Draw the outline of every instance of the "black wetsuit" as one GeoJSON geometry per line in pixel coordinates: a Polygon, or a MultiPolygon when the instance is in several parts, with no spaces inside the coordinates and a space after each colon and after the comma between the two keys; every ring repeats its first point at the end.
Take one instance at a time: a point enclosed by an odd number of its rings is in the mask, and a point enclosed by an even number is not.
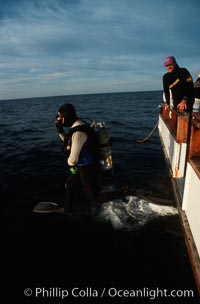
{"type": "Polygon", "coordinates": [[[195,98],[196,98],[200,99],[200,78],[198,78],[194,84],[195,98]]]}
{"type": "MultiPolygon", "coordinates": [[[[96,139],[94,133],[91,128],[86,125],[79,125],[79,126],[72,128],[66,137],[68,139],[66,143],[68,147],[72,145],[72,136],[75,132],[79,131],[83,132],[87,134],[87,140],[85,144],[81,150],[86,149],[88,153],[92,156],[93,161],[90,163],[85,165],[81,164],[81,152],[79,163],[75,166],[77,166],[78,170],[77,174],[70,174],[65,183],[65,200],[64,207],[65,213],[71,213],[74,205],[78,205],[78,202],[82,201],[83,195],[86,194],[86,196],[89,200],[91,204],[95,205],[99,204],[123,197],[123,196],[127,195],[127,190],[122,190],[120,189],[116,191],[109,191],[104,193],[100,193],[100,189],[98,183],[98,162],[97,155],[98,153],[96,145],[97,145],[96,139]]],[[[70,150],[67,151],[70,153],[70,150]]]]}
{"type": "Polygon", "coordinates": [[[167,104],[170,105],[170,90],[171,90],[174,108],[174,110],[177,110],[177,105],[183,100],[181,99],[185,99],[187,104],[187,112],[192,112],[194,101],[194,92],[193,81],[192,77],[186,68],[180,68],[177,64],[176,66],[172,72],[164,74],[163,79],[163,85],[166,101],[167,104]]]}
{"type": "Polygon", "coordinates": [[[70,130],[66,137],[67,140],[64,144],[63,149],[67,154],[67,158],[69,155],[71,150],[72,142],[72,135],[77,131],[87,133],[87,141],[82,148],[79,157],[79,161],[76,166],[78,168],[78,172],[75,174],[70,174],[65,184],[66,191],[65,192],[65,202],[64,206],[65,212],[72,212],[72,207],[77,204],[77,202],[81,200],[81,188],[86,195],[91,203],[95,203],[97,198],[97,161],[95,153],[96,149],[96,144],[92,130],[88,124],[79,125],[70,129],[70,130]],[[87,154],[87,158],[86,156],[85,152],[87,154]]]}

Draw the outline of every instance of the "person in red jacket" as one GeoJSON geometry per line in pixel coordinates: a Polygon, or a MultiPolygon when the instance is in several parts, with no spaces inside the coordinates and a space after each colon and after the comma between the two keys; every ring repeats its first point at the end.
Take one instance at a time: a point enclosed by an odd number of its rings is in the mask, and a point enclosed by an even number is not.
{"type": "Polygon", "coordinates": [[[186,68],[180,68],[176,61],[175,57],[171,56],[168,57],[166,57],[164,61],[164,65],[167,71],[168,72],[163,75],[163,86],[165,98],[168,107],[169,105],[170,107],[170,93],[171,93],[173,104],[173,109],[179,112],[187,112],[191,113],[193,108],[194,100],[194,88],[192,76],[186,68]]]}

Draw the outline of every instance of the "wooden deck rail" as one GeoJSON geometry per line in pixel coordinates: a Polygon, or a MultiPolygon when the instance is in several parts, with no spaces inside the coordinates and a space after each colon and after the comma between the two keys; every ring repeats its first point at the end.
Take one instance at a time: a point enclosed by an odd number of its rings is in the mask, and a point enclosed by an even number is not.
{"type": "Polygon", "coordinates": [[[161,116],[169,130],[172,135],[176,141],[176,142],[181,143],[187,143],[188,139],[189,119],[190,114],[185,112],[183,113],[179,113],[164,106],[160,106],[160,112],[161,116]]]}
{"type": "Polygon", "coordinates": [[[200,114],[194,113],[192,113],[192,119],[190,135],[190,141],[189,148],[188,159],[195,158],[199,158],[200,160],[200,114]]]}

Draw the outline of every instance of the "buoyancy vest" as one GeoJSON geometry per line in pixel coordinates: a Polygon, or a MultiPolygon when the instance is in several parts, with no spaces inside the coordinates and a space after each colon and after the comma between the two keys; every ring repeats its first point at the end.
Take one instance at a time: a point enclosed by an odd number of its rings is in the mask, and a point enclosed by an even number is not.
{"type": "Polygon", "coordinates": [[[74,133],[78,131],[85,132],[87,135],[87,141],[83,146],[80,153],[79,158],[79,162],[78,160],[77,166],[84,166],[89,164],[93,162],[97,164],[97,168],[99,168],[102,173],[106,173],[106,175],[113,175],[113,168],[112,155],[110,138],[108,133],[105,127],[103,122],[98,122],[100,123],[95,123],[91,124],[87,123],[71,128],[69,132],[66,137],[63,147],[63,149],[67,157],[69,156],[71,149],[72,141],[72,137],[74,133]]]}
{"type": "Polygon", "coordinates": [[[87,140],[86,142],[83,146],[80,152],[78,161],[77,166],[85,166],[97,161],[98,159],[97,144],[96,139],[96,135],[94,131],[90,126],[90,125],[86,123],[87,124],[82,125],[79,125],[75,127],[71,128],[67,135],[67,139],[64,144],[63,149],[68,158],[70,154],[72,143],[72,137],[74,133],[79,131],[87,134],[87,140]]]}

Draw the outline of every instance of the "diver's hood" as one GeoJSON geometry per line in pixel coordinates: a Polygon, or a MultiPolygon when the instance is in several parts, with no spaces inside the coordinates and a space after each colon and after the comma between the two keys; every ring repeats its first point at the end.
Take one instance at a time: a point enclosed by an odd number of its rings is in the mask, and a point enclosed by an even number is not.
{"type": "Polygon", "coordinates": [[[78,118],[76,114],[76,112],[74,106],[71,104],[65,104],[61,106],[58,111],[59,111],[64,118],[64,123],[63,125],[67,127],[71,127],[72,125],[78,118]]]}

